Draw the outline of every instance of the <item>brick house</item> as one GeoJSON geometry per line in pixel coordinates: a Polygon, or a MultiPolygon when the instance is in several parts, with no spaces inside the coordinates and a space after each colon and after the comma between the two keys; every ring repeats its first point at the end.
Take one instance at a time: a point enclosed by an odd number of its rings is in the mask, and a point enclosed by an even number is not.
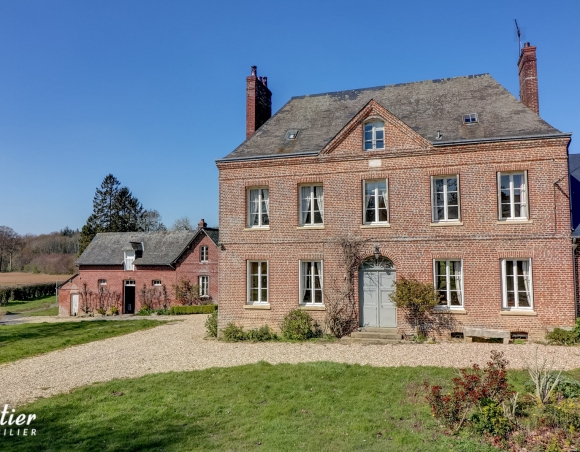
{"type": "Polygon", "coordinates": [[[59,316],[77,315],[82,309],[82,291],[84,286],[94,294],[98,293],[100,289],[120,297],[120,313],[133,314],[141,309],[141,293],[143,288],[161,292],[165,286],[169,305],[176,304],[173,286],[183,279],[189,280],[193,285],[199,285],[200,295],[210,297],[215,304],[219,302],[218,273],[218,229],[208,228],[202,218],[196,231],[137,232],[115,233],[98,233],[76,262],[80,271],[58,288],[59,316]]]}
{"type": "Polygon", "coordinates": [[[568,179],[568,146],[572,134],[560,132],[539,117],[536,48],[526,43],[519,58],[520,102],[488,74],[294,97],[271,117],[271,92],[254,67],[247,81],[247,140],[216,164],[219,170],[220,244],[220,330],[230,321],[250,328],[268,324],[276,329],[287,312],[300,306],[322,323],[328,300],[340,293],[347,277],[339,239],[362,241],[362,263],[355,275],[357,313],[361,327],[397,328],[398,334],[412,331],[404,316],[392,303],[393,280],[408,276],[433,284],[443,299],[437,310],[451,319],[449,333],[461,333],[472,327],[500,330],[509,336],[543,337],[548,327],[573,325],[575,318],[575,296],[568,179]]]}

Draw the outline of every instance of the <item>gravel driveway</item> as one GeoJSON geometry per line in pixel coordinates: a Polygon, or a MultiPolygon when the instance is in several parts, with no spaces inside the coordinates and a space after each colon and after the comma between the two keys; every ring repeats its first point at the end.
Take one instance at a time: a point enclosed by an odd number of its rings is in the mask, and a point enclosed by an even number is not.
{"type": "Polygon", "coordinates": [[[540,359],[547,358],[558,369],[580,368],[580,347],[565,347],[534,345],[512,345],[477,343],[459,343],[370,345],[331,343],[227,343],[204,339],[206,315],[191,315],[174,322],[147,330],[76,346],[42,355],[0,365],[0,404],[20,405],[38,398],[65,392],[87,384],[119,378],[130,378],[158,372],[181,371],[246,364],[262,360],[272,363],[294,363],[312,361],[329,361],[365,364],[376,366],[436,366],[457,367],[468,366],[474,363],[485,364],[489,357],[490,349],[503,350],[512,368],[524,368],[527,362],[533,361],[536,353],[540,359]]]}

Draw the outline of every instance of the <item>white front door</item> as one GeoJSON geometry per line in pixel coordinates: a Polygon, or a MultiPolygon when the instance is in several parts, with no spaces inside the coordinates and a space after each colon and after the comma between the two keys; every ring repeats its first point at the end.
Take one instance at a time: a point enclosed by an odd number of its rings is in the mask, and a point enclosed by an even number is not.
{"type": "Polygon", "coordinates": [[[395,269],[391,261],[387,259],[381,258],[377,263],[375,260],[364,262],[359,271],[359,291],[360,313],[360,326],[388,328],[397,326],[397,314],[396,307],[390,296],[394,289],[394,282],[396,279],[395,269]]]}
{"type": "Polygon", "coordinates": [[[78,315],[79,295],[80,294],[71,294],[71,307],[70,314],[71,316],[75,316],[78,315]]]}

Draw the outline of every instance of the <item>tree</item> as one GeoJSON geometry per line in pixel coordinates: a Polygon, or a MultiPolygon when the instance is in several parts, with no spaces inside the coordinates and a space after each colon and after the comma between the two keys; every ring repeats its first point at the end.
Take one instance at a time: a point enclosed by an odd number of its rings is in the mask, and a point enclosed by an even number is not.
{"type": "Polygon", "coordinates": [[[142,231],[149,232],[167,231],[166,226],[162,222],[161,216],[157,210],[145,210],[141,218],[140,227],[142,231]]]}
{"type": "Polygon", "coordinates": [[[191,223],[190,219],[186,216],[177,219],[171,228],[174,231],[190,231],[194,230],[194,228],[191,223]]]}
{"type": "Polygon", "coordinates": [[[79,253],[83,252],[98,232],[133,232],[142,230],[141,224],[144,211],[142,205],[127,187],[120,187],[120,182],[111,173],[104,178],[100,188],[97,188],[93,201],[93,212],[89,217],[85,225],[82,229],[79,241],[79,253]]]}
{"type": "Polygon", "coordinates": [[[13,229],[7,226],[0,226],[0,272],[2,269],[3,259],[6,253],[10,256],[10,267],[9,271],[11,271],[11,264],[12,256],[15,251],[20,248],[21,244],[21,239],[20,235],[16,233],[13,229]]]}

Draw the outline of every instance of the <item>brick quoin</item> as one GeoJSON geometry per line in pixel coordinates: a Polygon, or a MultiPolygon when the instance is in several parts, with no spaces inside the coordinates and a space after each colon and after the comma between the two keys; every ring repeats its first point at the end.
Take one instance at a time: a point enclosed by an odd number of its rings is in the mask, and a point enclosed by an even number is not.
{"type": "MultiPolygon", "coordinates": [[[[135,265],[135,271],[125,271],[123,265],[115,266],[81,266],[78,275],[58,289],[59,316],[70,316],[71,295],[80,292],[85,282],[88,289],[96,293],[99,287],[98,279],[107,279],[107,290],[123,294],[125,280],[135,280],[135,313],[142,309],[138,293],[145,283],[146,288],[151,288],[153,280],[160,280],[166,286],[170,300],[169,305],[177,305],[173,286],[183,279],[188,279],[193,284],[198,284],[199,276],[209,276],[209,294],[216,305],[219,301],[219,288],[218,261],[220,254],[214,242],[206,234],[201,234],[182,255],[173,268],[166,266],[141,266],[135,265]],[[200,246],[208,246],[208,262],[200,262],[200,246]]],[[[121,307],[124,309],[124,302],[121,307]]]]}

